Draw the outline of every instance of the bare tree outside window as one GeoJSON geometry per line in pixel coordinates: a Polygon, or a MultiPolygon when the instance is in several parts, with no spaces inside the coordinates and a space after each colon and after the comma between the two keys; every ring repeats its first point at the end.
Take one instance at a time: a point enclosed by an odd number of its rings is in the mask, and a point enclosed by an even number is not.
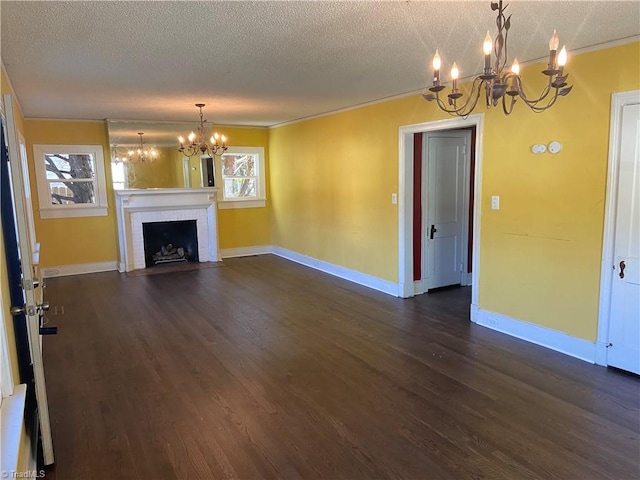
{"type": "Polygon", "coordinates": [[[94,160],[91,154],[57,154],[45,154],[44,158],[45,162],[46,176],[50,188],[51,201],[52,205],[71,204],[88,204],[95,203],[95,173],[94,160]]]}
{"type": "Polygon", "coordinates": [[[222,158],[222,174],[224,182],[224,194],[225,198],[249,198],[257,196],[256,186],[257,182],[256,159],[256,155],[250,154],[225,154],[222,158]]]}

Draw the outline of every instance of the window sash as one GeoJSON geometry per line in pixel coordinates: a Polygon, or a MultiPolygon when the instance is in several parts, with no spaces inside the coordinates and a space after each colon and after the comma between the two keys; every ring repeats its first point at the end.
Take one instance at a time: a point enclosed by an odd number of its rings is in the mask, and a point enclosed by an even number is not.
{"type": "MultiPolygon", "coordinates": [[[[104,162],[104,149],[102,145],[49,145],[37,144],[33,146],[38,194],[39,213],[41,218],[59,218],[97,216],[106,216],[108,212],[105,163],[104,162]],[[91,177],[85,176],[78,178],[47,178],[47,155],[67,156],[72,155],[89,155],[91,160],[90,171],[91,177]],[[84,203],[58,203],[53,196],[55,183],[59,186],[72,184],[79,185],[91,185],[91,197],[81,195],[80,200],[91,200],[84,203]]],[[[89,171],[84,173],[89,176],[89,171]]]]}
{"type": "Polygon", "coordinates": [[[218,176],[222,181],[220,192],[220,197],[218,208],[223,209],[254,207],[264,207],[266,199],[265,170],[265,152],[263,147],[239,146],[237,147],[231,146],[223,155],[220,161],[216,161],[216,171],[218,176]],[[227,196],[225,186],[230,183],[239,183],[244,181],[248,181],[252,183],[253,194],[248,196],[227,196]],[[239,173],[237,174],[225,175],[225,157],[234,157],[234,170],[231,172],[227,169],[229,173],[239,173]],[[251,175],[243,175],[238,171],[244,168],[246,173],[246,163],[252,162],[251,175]]]}

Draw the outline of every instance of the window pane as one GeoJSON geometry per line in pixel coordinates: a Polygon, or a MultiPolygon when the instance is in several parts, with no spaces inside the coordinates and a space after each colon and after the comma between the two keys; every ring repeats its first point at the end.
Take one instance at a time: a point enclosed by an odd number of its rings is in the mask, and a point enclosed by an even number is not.
{"type": "Polygon", "coordinates": [[[236,178],[224,179],[224,198],[237,198],[256,197],[256,180],[253,178],[240,179],[236,178]]]}
{"type": "Polygon", "coordinates": [[[119,189],[124,189],[125,182],[126,176],[125,168],[125,164],[121,162],[112,162],[111,167],[112,165],[112,177],[114,188],[119,189]],[[117,183],[119,187],[115,187],[117,183]]]}
{"type": "Polygon", "coordinates": [[[45,159],[46,177],[51,180],[58,179],[94,179],[94,160],[92,154],[65,154],[53,153],[51,154],[45,154],[45,159]]]}
{"type": "Polygon", "coordinates": [[[242,176],[256,176],[256,169],[255,167],[257,159],[257,155],[247,154],[232,154],[223,156],[223,177],[242,176]]]}
{"type": "Polygon", "coordinates": [[[50,182],[49,186],[51,197],[51,202],[54,205],[69,204],[90,204],[95,203],[94,184],[93,182],[50,182]]]}

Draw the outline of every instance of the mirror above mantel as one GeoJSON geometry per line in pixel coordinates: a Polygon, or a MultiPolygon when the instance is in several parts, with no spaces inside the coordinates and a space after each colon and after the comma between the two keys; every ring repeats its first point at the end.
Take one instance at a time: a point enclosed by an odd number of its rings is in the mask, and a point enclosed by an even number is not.
{"type": "Polygon", "coordinates": [[[178,151],[178,136],[185,136],[197,127],[194,123],[183,123],[107,120],[114,186],[117,189],[128,188],[132,189],[161,188],[200,188],[204,186],[202,172],[201,161],[199,157],[186,157],[178,151]],[[157,153],[157,158],[153,159],[146,158],[142,161],[133,160],[128,158],[128,150],[137,150],[140,146],[140,133],[144,134],[142,138],[145,147],[154,149],[157,153]]]}

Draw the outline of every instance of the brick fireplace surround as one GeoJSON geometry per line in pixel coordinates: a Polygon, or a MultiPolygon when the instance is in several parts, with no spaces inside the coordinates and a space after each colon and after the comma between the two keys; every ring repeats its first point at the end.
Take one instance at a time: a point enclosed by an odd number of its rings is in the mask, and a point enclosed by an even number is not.
{"type": "Polygon", "coordinates": [[[145,268],[145,259],[142,223],[171,221],[196,220],[199,262],[212,262],[219,261],[218,235],[217,222],[216,188],[190,188],[188,189],[129,189],[116,191],[116,201],[119,243],[119,256],[118,271],[125,272],[145,268]]]}

